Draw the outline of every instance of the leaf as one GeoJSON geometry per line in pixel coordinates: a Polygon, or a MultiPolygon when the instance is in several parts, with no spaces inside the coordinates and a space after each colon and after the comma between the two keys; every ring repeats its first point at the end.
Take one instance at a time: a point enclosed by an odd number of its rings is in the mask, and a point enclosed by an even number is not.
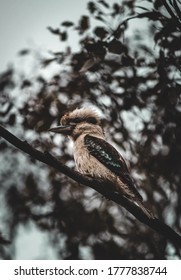
{"type": "Polygon", "coordinates": [[[105,56],[106,52],[105,44],[103,42],[99,41],[100,42],[93,43],[89,43],[85,44],[85,47],[88,52],[95,54],[95,55],[103,58],[105,56]]]}
{"type": "Polygon", "coordinates": [[[101,16],[97,16],[94,18],[100,21],[105,22],[105,21],[101,16]]]}
{"type": "Polygon", "coordinates": [[[84,31],[88,29],[90,25],[89,22],[89,17],[87,16],[82,16],[79,24],[80,30],[84,32],[84,31]]]}
{"type": "Polygon", "coordinates": [[[107,47],[108,47],[109,52],[116,54],[120,54],[127,51],[127,47],[124,45],[119,41],[115,39],[112,40],[112,41],[108,43],[107,47]]]}
{"type": "Polygon", "coordinates": [[[105,7],[105,8],[109,8],[110,7],[107,3],[107,2],[103,0],[101,0],[97,1],[105,7]]]}
{"type": "Polygon", "coordinates": [[[21,87],[21,89],[23,89],[27,87],[30,87],[32,85],[30,81],[26,79],[24,80],[23,81],[21,87]]]}
{"type": "Polygon", "coordinates": [[[131,57],[127,55],[123,55],[121,60],[124,67],[125,66],[133,66],[134,64],[134,58],[131,57]]]}
{"type": "Polygon", "coordinates": [[[113,10],[114,10],[113,14],[116,15],[118,15],[120,12],[120,5],[116,3],[114,3],[113,6],[113,10]]]}
{"type": "Polygon", "coordinates": [[[9,113],[13,106],[12,102],[11,104],[10,102],[8,106],[5,110],[1,111],[0,112],[0,116],[4,117],[5,116],[9,113]]]}
{"type": "Polygon", "coordinates": [[[44,59],[42,62],[43,67],[45,67],[49,65],[51,63],[56,60],[56,58],[52,58],[50,59],[44,59]]]}
{"type": "Polygon", "coordinates": [[[20,51],[19,50],[18,55],[23,56],[29,54],[30,50],[28,49],[24,49],[20,51]]]}
{"type": "Polygon", "coordinates": [[[8,124],[10,125],[14,125],[16,120],[16,116],[13,112],[9,117],[8,124]]]}
{"type": "Polygon", "coordinates": [[[157,1],[154,1],[154,8],[157,9],[158,9],[163,6],[163,2],[159,0],[155,0],[157,1]]]}
{"type": "Polygon", "coordinates": [[[92,14],[97,10],[96,6],[94,2],[88,2],[88,3],[87,7],[91,14],[92,14]]]}
{"type": "Polygon", "coordinates": [[[181,20],[181,11],[177,3],[177,1],[173,0],[173,4],[177,14],[178,18],[180,18],[181,20]]]}
{"type": "Polygon", "coordinates": [[[106,36],[108,33],[103,27],[96,27],[94,30],[95,35],[101,39],[103,40],[106,36]]]}
{"type": "Polygon", "coordinates": [[[66,27],[70,27],[74,25],[74,23],[70,21],[65,21],[61,23],[61,25],[66,27]]]}
{"type": "Polygon", "coordinates": [[[79,71],[79,73],[83,74],[84,73],[92,67],[99,62],[100,62],[100,59],[98,58],[91,58],[87,60],[79,71]]]}
{"type": "Polygon", "coordinates": [[[61,42],[62,41],[66,41],[68,36],[67,37],[67,32],[62,32],[60,35],[61,42]]]}
{"type": "Polygon", "coordinates": [[[48,26],[47,28],[51,33],[55,35],[59,35],[61,33],[59,28],[55,29],[51,28],[53,27],[48,26]]]}

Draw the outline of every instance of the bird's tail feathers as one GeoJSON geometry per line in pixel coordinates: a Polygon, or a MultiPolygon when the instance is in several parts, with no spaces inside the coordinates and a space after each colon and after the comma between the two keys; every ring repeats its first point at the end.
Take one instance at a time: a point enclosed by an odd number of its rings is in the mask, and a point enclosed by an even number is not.
{"type": "Polygon", "coordinates": [[[119,183],[118,188],[119,186],[118,191],[118,193],[122,195],[129,200],[129,201],[138,206],[149,219],[154,219],[155,217],[152,212],[148,209],[147,208],[144,204],[142,200],[142,198],[139,194],[139,196],[132,191],[130,191],[130,188],[126,185],[124,184],[120,185],[119,183]]]}

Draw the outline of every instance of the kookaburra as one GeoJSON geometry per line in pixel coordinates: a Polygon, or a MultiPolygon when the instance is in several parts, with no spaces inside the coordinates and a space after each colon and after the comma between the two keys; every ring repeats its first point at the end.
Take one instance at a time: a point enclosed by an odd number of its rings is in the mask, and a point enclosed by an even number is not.
{"type": "Polygon", "coordinates": [[[118,194],[123,195],[141,208],[148,217],[153,217],[150,211],[143,204],[141,196],[137,190],[133,181],[130,176],[129,171],[124,159],[114,147],[105,140],[104,130],[101,125],[101,120],[98,114],[90,108],[83,108],[79,109],[76,109],[63,115],[60,121],[61,125],[50,129],[49,131],[62,134],[67,136],[73,140],[73,154],[77,170],[81,173],[92,177],[110,181],[114,183],[118,194]]]}

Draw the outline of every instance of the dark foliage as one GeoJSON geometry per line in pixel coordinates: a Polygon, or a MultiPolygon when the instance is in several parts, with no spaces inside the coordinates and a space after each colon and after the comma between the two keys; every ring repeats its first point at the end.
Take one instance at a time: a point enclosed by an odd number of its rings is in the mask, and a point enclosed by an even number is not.
{"type": "MultiPolygon", "coordinates": [[[[18,77],[16,69],[9,69],[0,75],[0,120],[2,124],[21,138],[25,138],[37,149],[50,151],[68,165],[73,166],[70,146],[65,139],[50,135],[47,130],[67,110],[87,104],[91,104],[102,111],[105,117],[105,126],[108,137],[130,163],[130,170],[149,208],[161,219],[180,233],[181,205],[181,111],[180,97],[181,91],[181,78],[180,74],[181,56],[180,44],[181,38],[180,1],[148,1],[149,6],[139,7],[135,0],[111,4],[107,1],[90,1],[87,6],[90,16],[82,15],[76,24],[69,19],[60,24],[60,28],[47,27],[49,31],[61,41],[67,41],[73,29],[78,34],[80,51],[76,53],[69,47],[63,52],[55,53],[43,58],[40,65],[46,71],[50,71],[53,64],[60,67],[48,80],[41,70],[30,79],[25,74],[18,77]],[[128,34],[133,22],[139,23],[136,33],[128,34]],[[147,27],[146,32],[141,29],[142,20],[147,27]],[[93,16],[97,24],[92,27],[93,16]]],[[[2,206],[4,213],[0,226],[0,254],[3,259],[10,259],[15,257],[14,243],[16,242],[18,228],[21,224],[28,227],[30,220],[42,231],[49,235],[50,241],[59,258],[66,259],[80,259],[84,258],[101,259],[159,259],[180,258],[179,248],[170,246],[169,242],[139,222],[122,208],[102,198],[91,190],[72,182],[64,176],[56,173],[56,171],[27,157],[0,138],[0,150],[1,162],[0,173],[2,206]]],[[[32,55],[31,50],[21,50],[19,54],[25,58],[32,55]]]]}

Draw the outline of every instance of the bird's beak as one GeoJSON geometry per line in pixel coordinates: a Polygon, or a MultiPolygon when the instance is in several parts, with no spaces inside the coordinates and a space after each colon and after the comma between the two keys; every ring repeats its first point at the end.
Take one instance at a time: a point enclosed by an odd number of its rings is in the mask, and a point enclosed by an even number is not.
{"type": "Polygon", "coordinates": [[[61,126],[54,127],[49,129],[48,131],[61,134],[66,135],[70,135],[72,133],[73,127],[74,126],[69,125],[63,126],[59,125],[61,126]]]}

